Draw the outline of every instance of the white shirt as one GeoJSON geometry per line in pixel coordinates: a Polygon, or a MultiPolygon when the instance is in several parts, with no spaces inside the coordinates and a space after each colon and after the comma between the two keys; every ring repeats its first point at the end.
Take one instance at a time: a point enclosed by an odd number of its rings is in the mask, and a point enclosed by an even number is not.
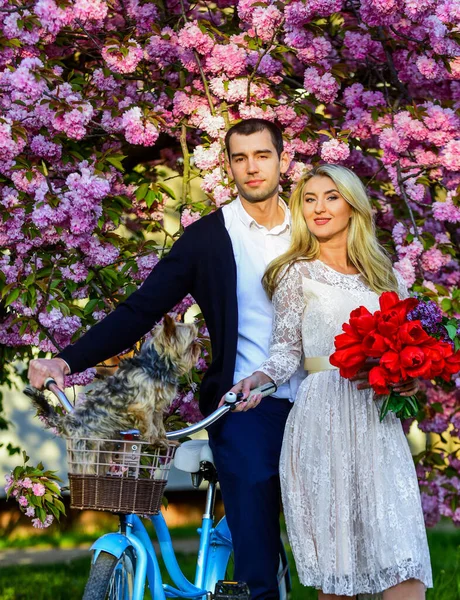
{"type": "MultiPolygon", "coordinates": [[[[239,198],[222,208],[226,228],[231,239],[237,271],[238,332],[237,351],[234,379],[234,384],[252,374],[268,357],[273,318],[273,307],[264,290],[261,281],[268,264],[287,250],[290,244],[291,222],[290,212],[286,204],[280,199],[280,204],[284,211],[284,219],[281,224],[269,230],[264,226],[259,225],[245,210],[239,198]]],[[[289,381],[279,387],[274,396],[294,400],[300,379],[306,375],[301,368],[289,381]]]]}

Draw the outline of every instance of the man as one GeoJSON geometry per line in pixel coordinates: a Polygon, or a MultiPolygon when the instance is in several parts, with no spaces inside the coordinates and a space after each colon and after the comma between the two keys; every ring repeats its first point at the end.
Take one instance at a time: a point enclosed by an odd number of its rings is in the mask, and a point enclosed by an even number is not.
{"type": "MultiPolygon", "coordinates": [[[[53,377],[62,388],[65,373],[82,371],[128,348],[153,327],[156,322],[188,293],[194,297],[202,310],[210,335],[212,347],[212,363],[203,380],[200,395],[200,408],[205,415],[216,409],[222,396],[235,383],[251,374],[267,357],[272,323],[272,308],[261,285],[261,278],[268,264],[288,248],[290,237],[290,218],[288,208],[278,197],[280,174],[286,172],[290,161],[283,147],[281,131],[272,123],[261,119],[248,119],[231,128],[226,137],[229,173],[234,178],[239,194],[238,199],[188,227],[167,256],[160,261],[141,287],[112,313],[54,359],[30,361],[29,376],[32,385],[41,389],[46,377],[53,377]]],[[[277,573],[279,550],[279,487],[278,464],[285,422],[295,395],[294,377],[290,384],[283,385],[274,396],[266,398],[252,410],[229,414],[208,433],[217,466],[228,521],[234,544],[235,578],[248,583],[253,600],[278,599],[277,573]]],[[[250,400],[244,408],[253,408],[250,400]]]]}

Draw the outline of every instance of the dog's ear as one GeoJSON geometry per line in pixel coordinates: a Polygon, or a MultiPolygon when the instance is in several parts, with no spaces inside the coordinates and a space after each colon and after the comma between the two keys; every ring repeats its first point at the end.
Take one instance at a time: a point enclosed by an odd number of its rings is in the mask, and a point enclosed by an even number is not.
{"type": "Polygon", "coordinates": [[[164,328],[165,336],[166,338],[170,338],[174,336],[176,328],[175,321],[168,314],[164,314],[164,328]]]}

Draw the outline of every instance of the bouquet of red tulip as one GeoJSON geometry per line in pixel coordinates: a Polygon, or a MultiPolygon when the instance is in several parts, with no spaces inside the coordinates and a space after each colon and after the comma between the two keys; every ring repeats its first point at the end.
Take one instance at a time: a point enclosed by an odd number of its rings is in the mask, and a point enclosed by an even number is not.
{"type": "Polygon", "coordinates": [[[369,383],[377,395],[388,395],[380,410],[380,421],[390,410],[402,419],[415,416],[419,409],[416,396],[404,397],[391,390],[391,385],[413,378],[433,379],[440,378],[447,381],[460,370],[460,332],[458,319],[445,317],[439,308],[433,301],[423,298],[408,298],[401,301],[395,292],[384,292],[379,299],[381,309],[372,314],[363,305],[351,312],[349,322],[343,325],[343,333],[336,336],[335,341],[336,350],[329,359],[331,364],[339,368],[341,377],[350,379],[360,371],[369,357],[380,359],[378,364],[369,371],[369,383]]]}

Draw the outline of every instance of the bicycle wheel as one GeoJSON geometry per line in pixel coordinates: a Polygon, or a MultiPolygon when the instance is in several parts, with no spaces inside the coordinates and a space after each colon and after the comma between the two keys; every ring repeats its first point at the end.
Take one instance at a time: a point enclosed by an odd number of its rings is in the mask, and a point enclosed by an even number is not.
{"type": "Polygon", "coordinates": [[[134,554],[132,548],[127,548],[119,558],[116,557],[111,554],[101,551],[96,560],[92,565],[88,581],[86,585],[82,600],[131,600],[133,596],[134,580],[136,564],[134,554]]]}

